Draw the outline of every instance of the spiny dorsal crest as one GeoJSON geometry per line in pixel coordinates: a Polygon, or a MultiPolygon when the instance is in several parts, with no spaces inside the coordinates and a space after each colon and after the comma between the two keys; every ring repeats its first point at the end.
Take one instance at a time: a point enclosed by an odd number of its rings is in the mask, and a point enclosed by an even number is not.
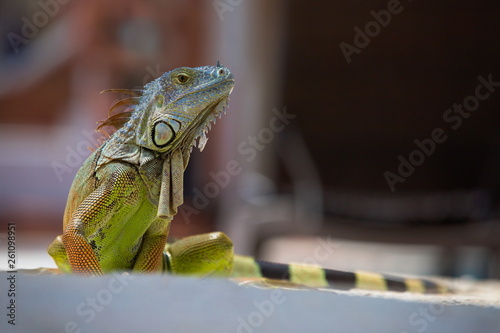
{"type": "Polygon", "coordinates": [[[108,136],[110,135],[102,129],[105,127],[112,127],[115,131],[121,128],[126,123],[130,120],[135,106],[139,104],[143,91],[139,89],[107,89],[100,92],[103,93],[107,93],[109,92],[118,93],[129,96],[129,97],[119,100],[114,104],[113,104],[108,112],[108,118],[103,121],[99,121],[96,130],[108,136]],[[114,114],[113,112],[121,107],[125,107],[114,114]]]}

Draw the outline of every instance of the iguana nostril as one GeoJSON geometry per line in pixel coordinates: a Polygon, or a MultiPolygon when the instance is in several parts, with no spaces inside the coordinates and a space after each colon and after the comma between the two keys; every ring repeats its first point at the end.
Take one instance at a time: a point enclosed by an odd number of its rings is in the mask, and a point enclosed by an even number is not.
{"type": "Polygon", "coordinates": [[[226,73],[224,69],[219,69],[218,73],[219,75],[220,76],[226,75],[224,74],[226,73]]]}

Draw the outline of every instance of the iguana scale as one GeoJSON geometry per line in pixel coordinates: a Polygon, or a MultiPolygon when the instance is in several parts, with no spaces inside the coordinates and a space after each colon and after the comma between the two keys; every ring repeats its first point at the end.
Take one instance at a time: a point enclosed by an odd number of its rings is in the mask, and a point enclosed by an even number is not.
{"type": "Polygon", "coordinates": [[[166,73],[139,90],[108,89],[129,96],[112,106],[108,119],[99,125],[98,129],[108,126],[117,129],[103,144],[90,155],[76,175],[69,194],[63,222],[63,234],[57,237],[47,249],[61,272],[95,276],[117,271],[129,271],[141,273],[166,271],[175,274],[231,276],[242,279],[267,278],[273,285],[285,280],[297,285],[318,287],[383,289],[419,291],[444,291],[442,287],[429,281],[413,279],[399,280],[372,273],[351,273],[294,265],[273,264],[233,254],[233,244],[225,234],[218,232],[188,237],[170,244],[166,243],[171,221],[183,201],[183,176],[193,146],[203,149],[207,140],[206,134],[212,123],[224,111],[235,79],[229,70],[217,63],[217,65],[194,68],[182,67],[166,73]],[[117,112],[121,106],[126,108],[117,112]]]}

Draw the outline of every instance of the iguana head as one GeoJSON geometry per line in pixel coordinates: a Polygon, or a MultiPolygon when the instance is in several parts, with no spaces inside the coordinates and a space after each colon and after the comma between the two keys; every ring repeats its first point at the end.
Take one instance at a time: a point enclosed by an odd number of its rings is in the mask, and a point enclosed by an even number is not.
{"type": "Polygon", "coordinates": [[[219,65],[194,68],[182,67],[165,74],[145,87],[145,103],[150,106],[150,114],[139,131],[138,144],[143,147],[162,152],[181,147],[191,147],[194,143],[195,139],[199,137],[198,148],[202,151],[207,140],[206,134],[211,124],[221,113],[225,108],[229,95],[233,88],[234,84],[233,76],[228,69],[219,65]]]}
{"type": "Polygon", "coordinates": [[[207,140],[206,134],[212,123],[225,109],[230,94],[234,85],[234,78],[228,69],[218,64],[214,66],[207,66],[194,68],[184,67],[178,68],[164,74],[145,86],[140,97],[141,92],[118,90],[134,96],[121,101],[115,105],[136,105],[110,117],[98,127],[112,126],[118,129],[111,139],[111,146],[116,145],[112,157],[116,159],[122,157],[124,153],[130,156],[136,154],[135,148],[142,147],[161,153],[172,151],[178,148],[191,149],[198,137],[198,148],[202,151],[207,140]]]}
{"type": "Polygon", "coordinates": [[[172,218],[183,201],[183,172],[187,165],[192,147],[198,138],[198,148],[202,151],[207,140],[206,134],[212,123],[224,110],[234,85],[234,79],[230,71],[217,62],[217,66],[207,66],[195,68],[182,67],[166,73],[146,85],[143,90],[107,90],[127,94],[132,96],[118,102],[111,108],[110,113],[120,106],[127,106],[126,110],[110,115],[97,129],[107,126],[115,127],[117,131],[105,142],[96,168],[111,162],[126,162],[137,166],[141,176],[148,189],[150,201],[158,206],[157,216],[163,218],[172,218]]]}

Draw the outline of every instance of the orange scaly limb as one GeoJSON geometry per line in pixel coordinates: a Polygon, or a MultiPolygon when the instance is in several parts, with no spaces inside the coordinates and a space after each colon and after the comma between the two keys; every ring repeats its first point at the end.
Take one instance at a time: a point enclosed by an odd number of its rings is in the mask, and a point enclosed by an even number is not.
{"type": "Polygon", "coordinates": [[[96,276],[104,274],[101,269],[97,258],[91,246],[90,245],[77,229],[69,228],[62,236],[70,264],[74,273],[86,276],[96,276]]]}

